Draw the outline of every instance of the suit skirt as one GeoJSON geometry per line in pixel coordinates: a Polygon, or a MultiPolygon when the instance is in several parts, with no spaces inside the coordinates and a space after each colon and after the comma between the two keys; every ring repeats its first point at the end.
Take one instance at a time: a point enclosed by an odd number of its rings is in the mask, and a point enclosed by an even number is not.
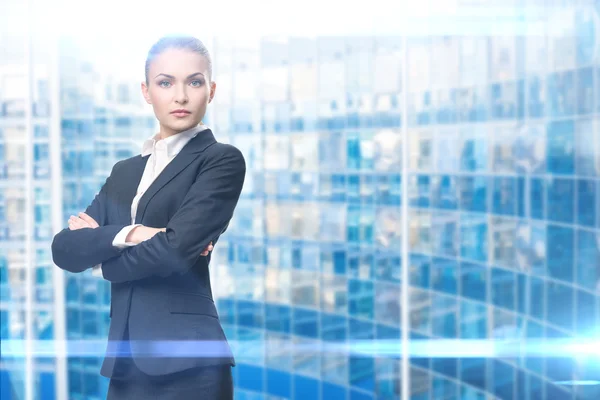
{"type": "MultiPolygon", "coordinates": [[[[202,400],[233,400],[233,393],[232,364],[205,366],[186,370],[167,375],[155,376],[150,376],[139,370],[131,358],[129,348],[124,348],[124,357],[120,357],[116,362],[114,375],[110,380],[107,396],[107,400],[202,400]]],[[[126,327],[125,337],[128,338],[128,332],[126,327]]],[[[127,346],[128,339],[122,342],[127,346]]]]}

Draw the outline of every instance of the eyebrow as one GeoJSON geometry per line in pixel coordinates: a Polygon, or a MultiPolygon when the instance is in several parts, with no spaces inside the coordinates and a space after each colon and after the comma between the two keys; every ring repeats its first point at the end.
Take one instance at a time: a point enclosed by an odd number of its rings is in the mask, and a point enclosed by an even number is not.
{"type": "MultiPolygon", "coordinates": [[[[204,74],[201,73],[201,72],[197,72],[190,75],[185,79],[188,79],[194,77],[198,75],[202,75],[204,78],[204,74]]],[[[175,77],[174,76],[162,73],[160,74],[158,74],[155,78],[162,75],[166,77],[171,79],[175,79],[175,77]]]]}

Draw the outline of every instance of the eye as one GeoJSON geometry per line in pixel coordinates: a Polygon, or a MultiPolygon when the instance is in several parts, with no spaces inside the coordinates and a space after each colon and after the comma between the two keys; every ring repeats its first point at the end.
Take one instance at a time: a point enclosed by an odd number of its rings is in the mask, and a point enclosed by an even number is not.
{"type": "Polygon", "coordinates": [[[157,84],[161,87],[167,88],[170,87],[170,82],[165,80],[161,81],[157,84]]]}
{"type": "Polygon", "coordinates": [[[203,82],[202,80],[195,80],[189,83],[194,87],[198,87],[202,86],[203,82]]]}

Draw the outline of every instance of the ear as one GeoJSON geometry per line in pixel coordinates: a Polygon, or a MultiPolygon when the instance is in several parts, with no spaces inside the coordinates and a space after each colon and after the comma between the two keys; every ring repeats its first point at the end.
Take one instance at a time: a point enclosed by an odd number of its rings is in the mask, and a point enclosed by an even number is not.
{"type": "Polygon", "coordinates": [[[215,95],[216,89],[216,81],[215,83],[214,81],[210,83],[210,92],[209,99],[208,103],[211,103],[215,95]]]}
{"type": "Polygon", "coordinates": [[[152,104],[151,101],[148,90],[148,88],[145,82],[142,82],[141,84],[141,88],[143,96],[148,104],[152,104]]]}

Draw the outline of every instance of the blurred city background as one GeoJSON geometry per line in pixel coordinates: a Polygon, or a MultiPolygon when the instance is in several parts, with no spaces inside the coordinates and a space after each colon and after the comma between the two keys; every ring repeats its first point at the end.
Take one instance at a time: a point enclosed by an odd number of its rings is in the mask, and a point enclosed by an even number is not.
{"type": "Polygon", "coordinates": [[[85,210],[117,161],[140,153],[142,141],[157,131],[155,116],[140,94],[145,54],[162,33],[189,33],[204,41],[213,57],[217,93],[205,120],[220,141],[234,144],[244,153],[248,168],[244,190],[231,225],[215,249],[211,266],[213,292],[224,330],[233,347],[238,365],[233,369],[237,400],[326,399],[366,400],[371,399],[600,399],[600,1],[433,1],[370,9],[364,4],[323,7],[337,15],[323,16],[316,1],[301,7],[297,18],[259,17],[281,3],[267,2],[256,18],[242,18],[249,5],[212,14],[210,7],[200,8],[197,24],[189,16],[157,28],[160,19],[145,20],[151,12],[166,17],[186,10],[140,4],[127,9],[134,28],[122,25],[122,10],[57,8],[53,2],[4,0],[0,17],[0,273],[2,358],[0,362],[1,400],[105,399],[109,380],[99,375],[109,323],[110,283],[90,273],[68,274],[52,264],[50,245],[54,234],[65,227],[69,215],[85,210]],[[260,29],[267,20],[276,27],[260,29]]]}

